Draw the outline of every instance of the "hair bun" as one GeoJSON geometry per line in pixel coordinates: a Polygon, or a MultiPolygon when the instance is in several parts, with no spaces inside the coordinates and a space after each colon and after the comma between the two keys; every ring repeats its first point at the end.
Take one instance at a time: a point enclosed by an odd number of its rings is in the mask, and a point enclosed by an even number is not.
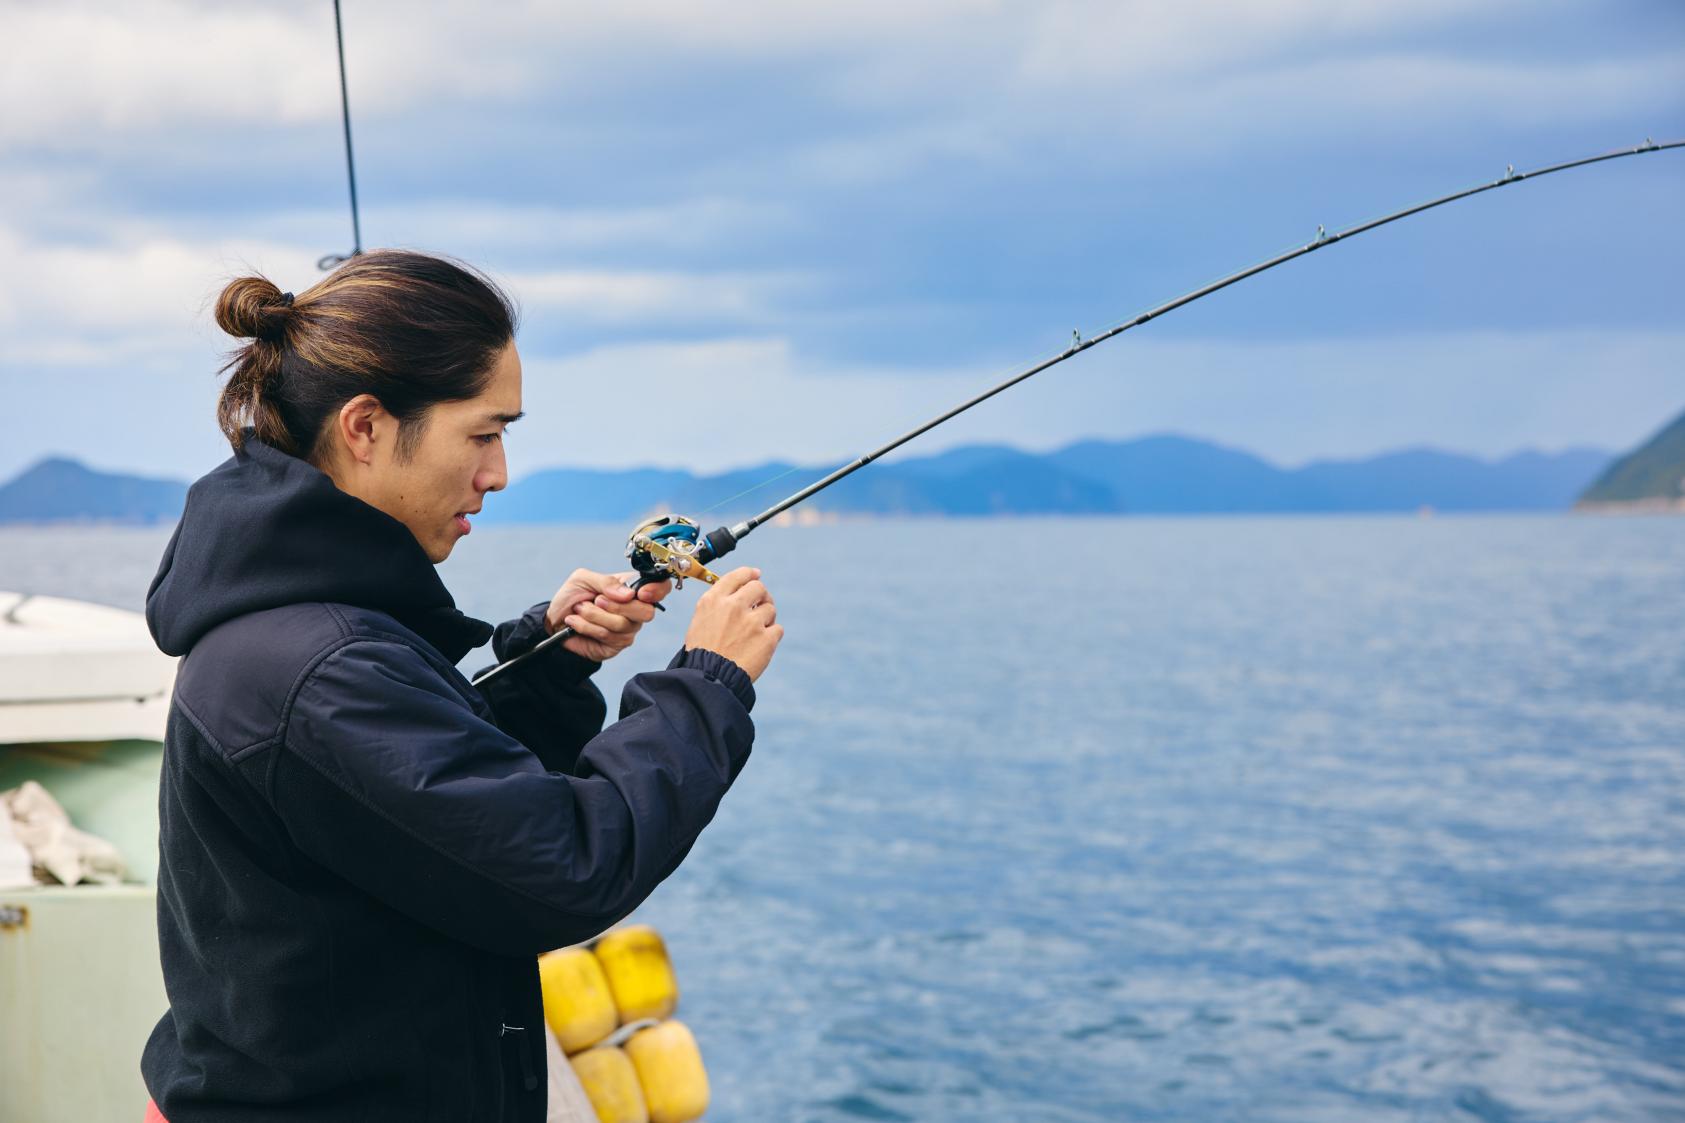
{"type": "Polygon", "coordinates": [[[229,283],[219,296],[216,307],[216,322],[227,333],[237,338],[248,338],[276,342],[281,339],[292,310],[292,293],[284,293],[270,281],[260,276],[240,277],[229,283]]]}

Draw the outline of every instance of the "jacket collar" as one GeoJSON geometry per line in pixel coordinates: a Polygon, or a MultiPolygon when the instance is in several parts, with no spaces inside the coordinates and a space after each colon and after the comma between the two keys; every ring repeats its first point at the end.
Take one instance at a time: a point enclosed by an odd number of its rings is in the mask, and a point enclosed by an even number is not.
{"type": "Polygon", "coordinates": [[[324,473],[303,460],[260,441],[247,428],[242,449],[190,487],[186,505],[147,594],[146,616],[155,641],[166,654],[183,655],[208,631],[233,617],[294,603],[323,602],[343,603],[383,611],[425,638],[454,664],[492,636],[492,625],[462,614],[417,540],[402,522],[340,489],[324,473]]]}

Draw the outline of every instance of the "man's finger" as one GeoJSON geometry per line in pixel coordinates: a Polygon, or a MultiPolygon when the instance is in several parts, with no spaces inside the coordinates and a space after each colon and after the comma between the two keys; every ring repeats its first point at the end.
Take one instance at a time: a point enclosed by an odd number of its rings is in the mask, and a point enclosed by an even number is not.
{"type": "Polygon", "coordinates": [[[600,606],[593,602],[583,602],[575,608],[575,612],[615,633],[636,632],[640,626],[640,622],[628,618],[624,612],[633,606],[615,604],[611,607],[600,606]]]}
{"type": "MultiPolygon", "coordinates": [[[[574,608],[574,617],[582,619],[600,629],[603,634],[619,634],[637,630],[638,624],[615,612],[608,611],[590,602],[583,602],[574,608]]],[[[581,634],[588,634],[602,638],[598,633],[587,632],[581,634]]]]}
{"type": "Polygon", "coordinates": [[[576,613],[568,616],[564,622],[566,626],[572,629],[576,635],[596,640],[605,641],[613,634],[601,626],[586,620],[583,616],[576,613]]]}
{"type": "Polygon", "coordinates": [[[599,574],[594,576],[595,580],[591,581],[590,585],[598,594],[608,596],[614,600],[621,602],[631,601],[637,593],[627,585],[620,575],[599,574]]]}
{"type": "Polygon", "coordinates": [[[600,595],[595,602],[596,606],[604,610],[629,619],[639,624],[648,623],[654,619],[656,612],[654,605],[641,601],[637,601],[621,604],[600,595]]]}
{"type": "Polygon", "coordinates": [[[766,587],[758,578],[745,583],[731,595],[745,601],[751,606],[770,599],[766,587]]]}
{"type": "Polygon", "coordinates": [[[645,603],[652,604],[658,603],[672,591],[672,584],[670,580],[641,585],[637,591],[638,598],[645,603]]]}
{"type": "Polygon", "coordinates": [[[564,647],[575,654],[599,662],[603,662],[625,650],[627,643],[616,645],[611,641],[602,641],[576,636],[564,642],[564,647]]]}
{"type": "Polygon", "coordinates": [[[722,595],[731,595],[743,586],[752,581],[758,580],[760,576],[760,569],[744,566],[735,569],[722,576],[713,589],[722,595]]]}

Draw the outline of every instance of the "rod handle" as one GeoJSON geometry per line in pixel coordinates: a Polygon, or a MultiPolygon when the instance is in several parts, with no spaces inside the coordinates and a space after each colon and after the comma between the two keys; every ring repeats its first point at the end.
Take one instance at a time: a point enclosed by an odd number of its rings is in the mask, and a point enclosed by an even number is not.
{"type": "Polygon", "coordinates": [[[703,537],[701,544],[696,554],[697,559],[705,565],[709,562],[732,552],[736,547],[738,538],[731,529],[721,526],[703,537]]]}

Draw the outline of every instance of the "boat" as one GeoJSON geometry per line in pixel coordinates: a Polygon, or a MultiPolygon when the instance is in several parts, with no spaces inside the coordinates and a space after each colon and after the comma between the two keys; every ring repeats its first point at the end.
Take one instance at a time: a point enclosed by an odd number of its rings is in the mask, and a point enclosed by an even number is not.
{"type": "Polygon", "coordinates": [[[0,884],[0,1037],[0,1119],[48,1123],[135,1123],[148,1099],[138,1066],[143,1045],[167,1004],[159,961],[155,909],[158,822],[157,798],[164,729],[177,661],[158,651],[139,613],[59,598],[0,591],[0,793],[37,782],[62,807],[76,827],[114,845],[128,870],[116,884],[0,884]]]}

